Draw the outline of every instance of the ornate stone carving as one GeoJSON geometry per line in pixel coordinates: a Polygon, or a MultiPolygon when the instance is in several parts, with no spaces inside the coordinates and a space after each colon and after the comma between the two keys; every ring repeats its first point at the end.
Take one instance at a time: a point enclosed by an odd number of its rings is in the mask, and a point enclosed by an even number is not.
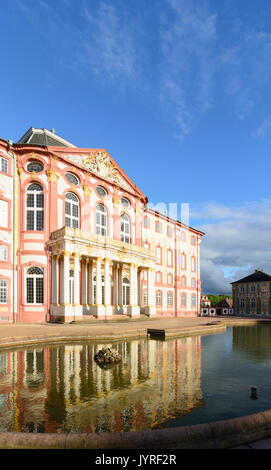
{"type": "Polygon", "coordinates": [[[85,185],[84,184],[83,189],[85,196],[90,196],[92,192],[92,189],[89,187],[91,186],[85,185]]]}
{"type": "Polygon", "coordinates": [[[48,182],[53,182],[57,183],[59,179],[60,175],[56,172],[52,170],[48,169],[46,172],[48,180],[48,182]]]}
{"type": "Polygon", "coordinates": [[[123,179],[120,175],[118,169],[114,166],[106,152],[96,151],[92,151],[88,156],[68,155],[65,157],[86,168],[91,172],[97,173],[97,174],[114,183],[124,187],[128,189],[132,189],[130,187],[123,179]]]}

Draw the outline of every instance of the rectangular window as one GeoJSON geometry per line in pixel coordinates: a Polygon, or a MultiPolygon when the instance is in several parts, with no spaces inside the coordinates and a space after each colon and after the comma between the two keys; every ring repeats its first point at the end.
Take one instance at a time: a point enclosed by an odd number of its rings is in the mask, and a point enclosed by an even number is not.
{"type": "Polygon", "coordinates": [[[172,231],[171,227],[168,227],[167,230],[167,234],[170,238],[172,235],[172,231]]]}
{"type": "Polygon", "coordinates": [[[0,245],[0,260],[3,261],[7,261],[8,259],[8,247],[4,245],[0,245]]]}
{"type": "Polygon", "coordinates": [[[144,306],[148,305],[148,294],[146,288],[144,291],[144,306]]]}
{"type": "Polygon", "coordinates": [[[251,309],[255,309],[256,307],[256,299],[254,298],[252,299],[251,300],[251,309]]]}
{"type": "Polygon", "coordinates": [[[8,228],[8,202],[6,201],[0,200],[0,225],[1,227],[8,228]]]}
{"type": "Polygon", "coordinates": [[[158,306],[162,306],[162,298],[161,291],[157,291],[156,294],[156,305],[158,306]]]}
{"type": "Polygon", "coordinates": [[[186,307],[186,294],[181,294],[181,305],[182,307],[186,307]]]}
{"type": "Polygon", "coordinates": [[[191,304],[192,308],[195,308],[196,306],[196,295],[194,294],[192,294],[191,304]]]}
{"type": "Polygon", "coordinates": [[[244,309],[245,305],[244,299],[240,299],[240,308],[243,309],[244,309]]]}
{"type": "Polygon", "coordinates": [[[186,269],[186,256],[187,255],[183,254],[181,256],[181,267],[182,269],[186,269]]]}
{"type": "Polygon", "coordinates": [[[156,247],[156,256],[158,259],[158,261],[157,262],[161,264],[162,264],[162,251],[161,247],[156,247]]]}
{"type": "Polygon", "coordinates": [[[161,273],[159,272],[157,272],[156,275],[156,281],[157,283],[161,283],[162,281],[161,273]]]}
{"type": "Polygon", "coordinates": [[[8,281],[3,279],[0,279],[0,304],[7,304],[8,300],[8,281]]]}
{"type": "Polygon", "coordinates": [[[162,226],[160,222],[156,222],[156,232],[161,233],[162,231],[162,226]]]}
{"type": "Polygon", "coordinates": [[[1,167],[0,167],[2,172],[3,172],[7,174],[8,172],[8,160],[6,158],[2,157],[1,158],[1,167]]]}
{"type": "Polygon", "coordinates": [[[172,266],[172,251],[170,250],[168,250],[168,266],[172,266]]]}
{"type": "Polygon", "coordinates": [[[168,292],[167,298],[168,296],[168,306],[171,307],[173,306],[173,294],[172,292],[168,292]]]}
{"type": "Polygon", "coordinates": [[[195,272],[195,259],[193,256],[191,259],[191,268],[192,272],[195,272]]]}
{"type": "Polygon", "coordinates": [[[149,221],[147,217],[145,217],[144,220],[144,226],[145,228],[149,228],[149,221]]]}

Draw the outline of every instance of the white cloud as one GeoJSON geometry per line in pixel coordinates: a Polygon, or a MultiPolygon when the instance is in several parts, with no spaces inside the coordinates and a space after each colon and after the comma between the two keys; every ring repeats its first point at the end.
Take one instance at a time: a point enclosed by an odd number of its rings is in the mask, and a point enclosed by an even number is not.
{"type": "Polygon", "coordinates": [[[163,61],[161,65],[161,100],[164,106],[172,110],[173,120],[176,126],[176,135],[181,139],[190,132],[197,121],[212,105],[211,93],[216,65],[212,53],[212,45],[216,38],[216,15],[209,12],[203,5],[193,1],[179,0],[167,0],[171,10],[167,16],[163,18],[163,23],[161,34],[163,61]]]}
{"type": "Polygon", "coordinates": [[[200,205],[200,210],[194,211],[190,210],[191,218],[196,219],[207,220],[207,222],[201,224],[200,229],[206,234],[203,238],[201,253],[202,279],[202,286],[203,292],[216,293],[229,293],[231,290],[230,282],[242,277],[251,272],[255,269],[260,268],[271,274],[271,250],[269,249],[271,237],[271,200],[258,201],[260,202],[244,203],[234,208],[209,203],[200,205]]]}
{"type": "Polygon", "coordinates": [[[257,128],[252,134],[254,138],[261,138],[265,137],[268,132],[270,131],[271,127],[271,118],[266,118],[257,128]]]}
{"type": "Polygon", "coordinates": [[[129,20],[122,17],[120,11],[110,4],[101,1],[97,11],[87,6],[85,8],[85,18],[87,22],[87,31],[83,38],[84,59],[88,62],[97,74],[106,78],[123,80],[135,78],[136,74],[136,49],[133,35],[129,26],[129,20]]]}

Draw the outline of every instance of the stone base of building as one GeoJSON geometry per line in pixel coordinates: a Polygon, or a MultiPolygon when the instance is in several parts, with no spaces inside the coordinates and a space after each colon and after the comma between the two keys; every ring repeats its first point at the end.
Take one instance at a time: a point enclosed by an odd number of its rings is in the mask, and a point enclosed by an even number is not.
{"type": "Polygon", "coordinates": [[[50,317],[50,321],[53,322],[55,321],[65,323],[70,323],[71,321],[75,321],[81,318],[82,318],[83,313],[83,309],[82,305],[67,305],[63,306],[59,305],[60,306],[53,305],[55,306],[51,306],[50,317]]]}
{"type": "Polygon", "coordinates": [[[101,305],[97,306],[98,305],[91,307],[91,314],[95,316],[96,318],[100,318],[104,317],[106,318],[110,316],[112,316],[113,311],[113,307],[111,306],[107,306],[101,305]]]}
{"type": "Polygon", "coordinates": [[[151,317],[156,315],[156,307],[154,306],[145,306],[145,307],[141,309],[141,312],[151,317]]]}
{"type": "Polygon", "coordinates": [[[127,314],[128,316],[133,318],[141,316],[140,315],[140,306],[127,306],[127,314]]]}

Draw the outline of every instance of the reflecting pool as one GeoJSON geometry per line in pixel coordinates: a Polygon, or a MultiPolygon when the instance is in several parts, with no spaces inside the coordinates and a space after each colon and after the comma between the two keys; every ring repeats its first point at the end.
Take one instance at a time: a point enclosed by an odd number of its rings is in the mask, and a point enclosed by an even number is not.
{"type": "Polygon", "coordinates": [[[49,345],[0,352],[0,431],[29,432],[111,432],[143,430],[160,427],[180,426],[236,417],[271,408],[271,326],[259,323],[257,326],[228,328],[225,333],[205,336],[197,336],[161,341],[144,339],[114,343],[77,343],[49,345]],[[105,345],[117,349],[123,361],[105,370],[94,362],[94,354],[105,345]],[[257,399],[251,399],[249,385],[257,385],[257,399]]]}

